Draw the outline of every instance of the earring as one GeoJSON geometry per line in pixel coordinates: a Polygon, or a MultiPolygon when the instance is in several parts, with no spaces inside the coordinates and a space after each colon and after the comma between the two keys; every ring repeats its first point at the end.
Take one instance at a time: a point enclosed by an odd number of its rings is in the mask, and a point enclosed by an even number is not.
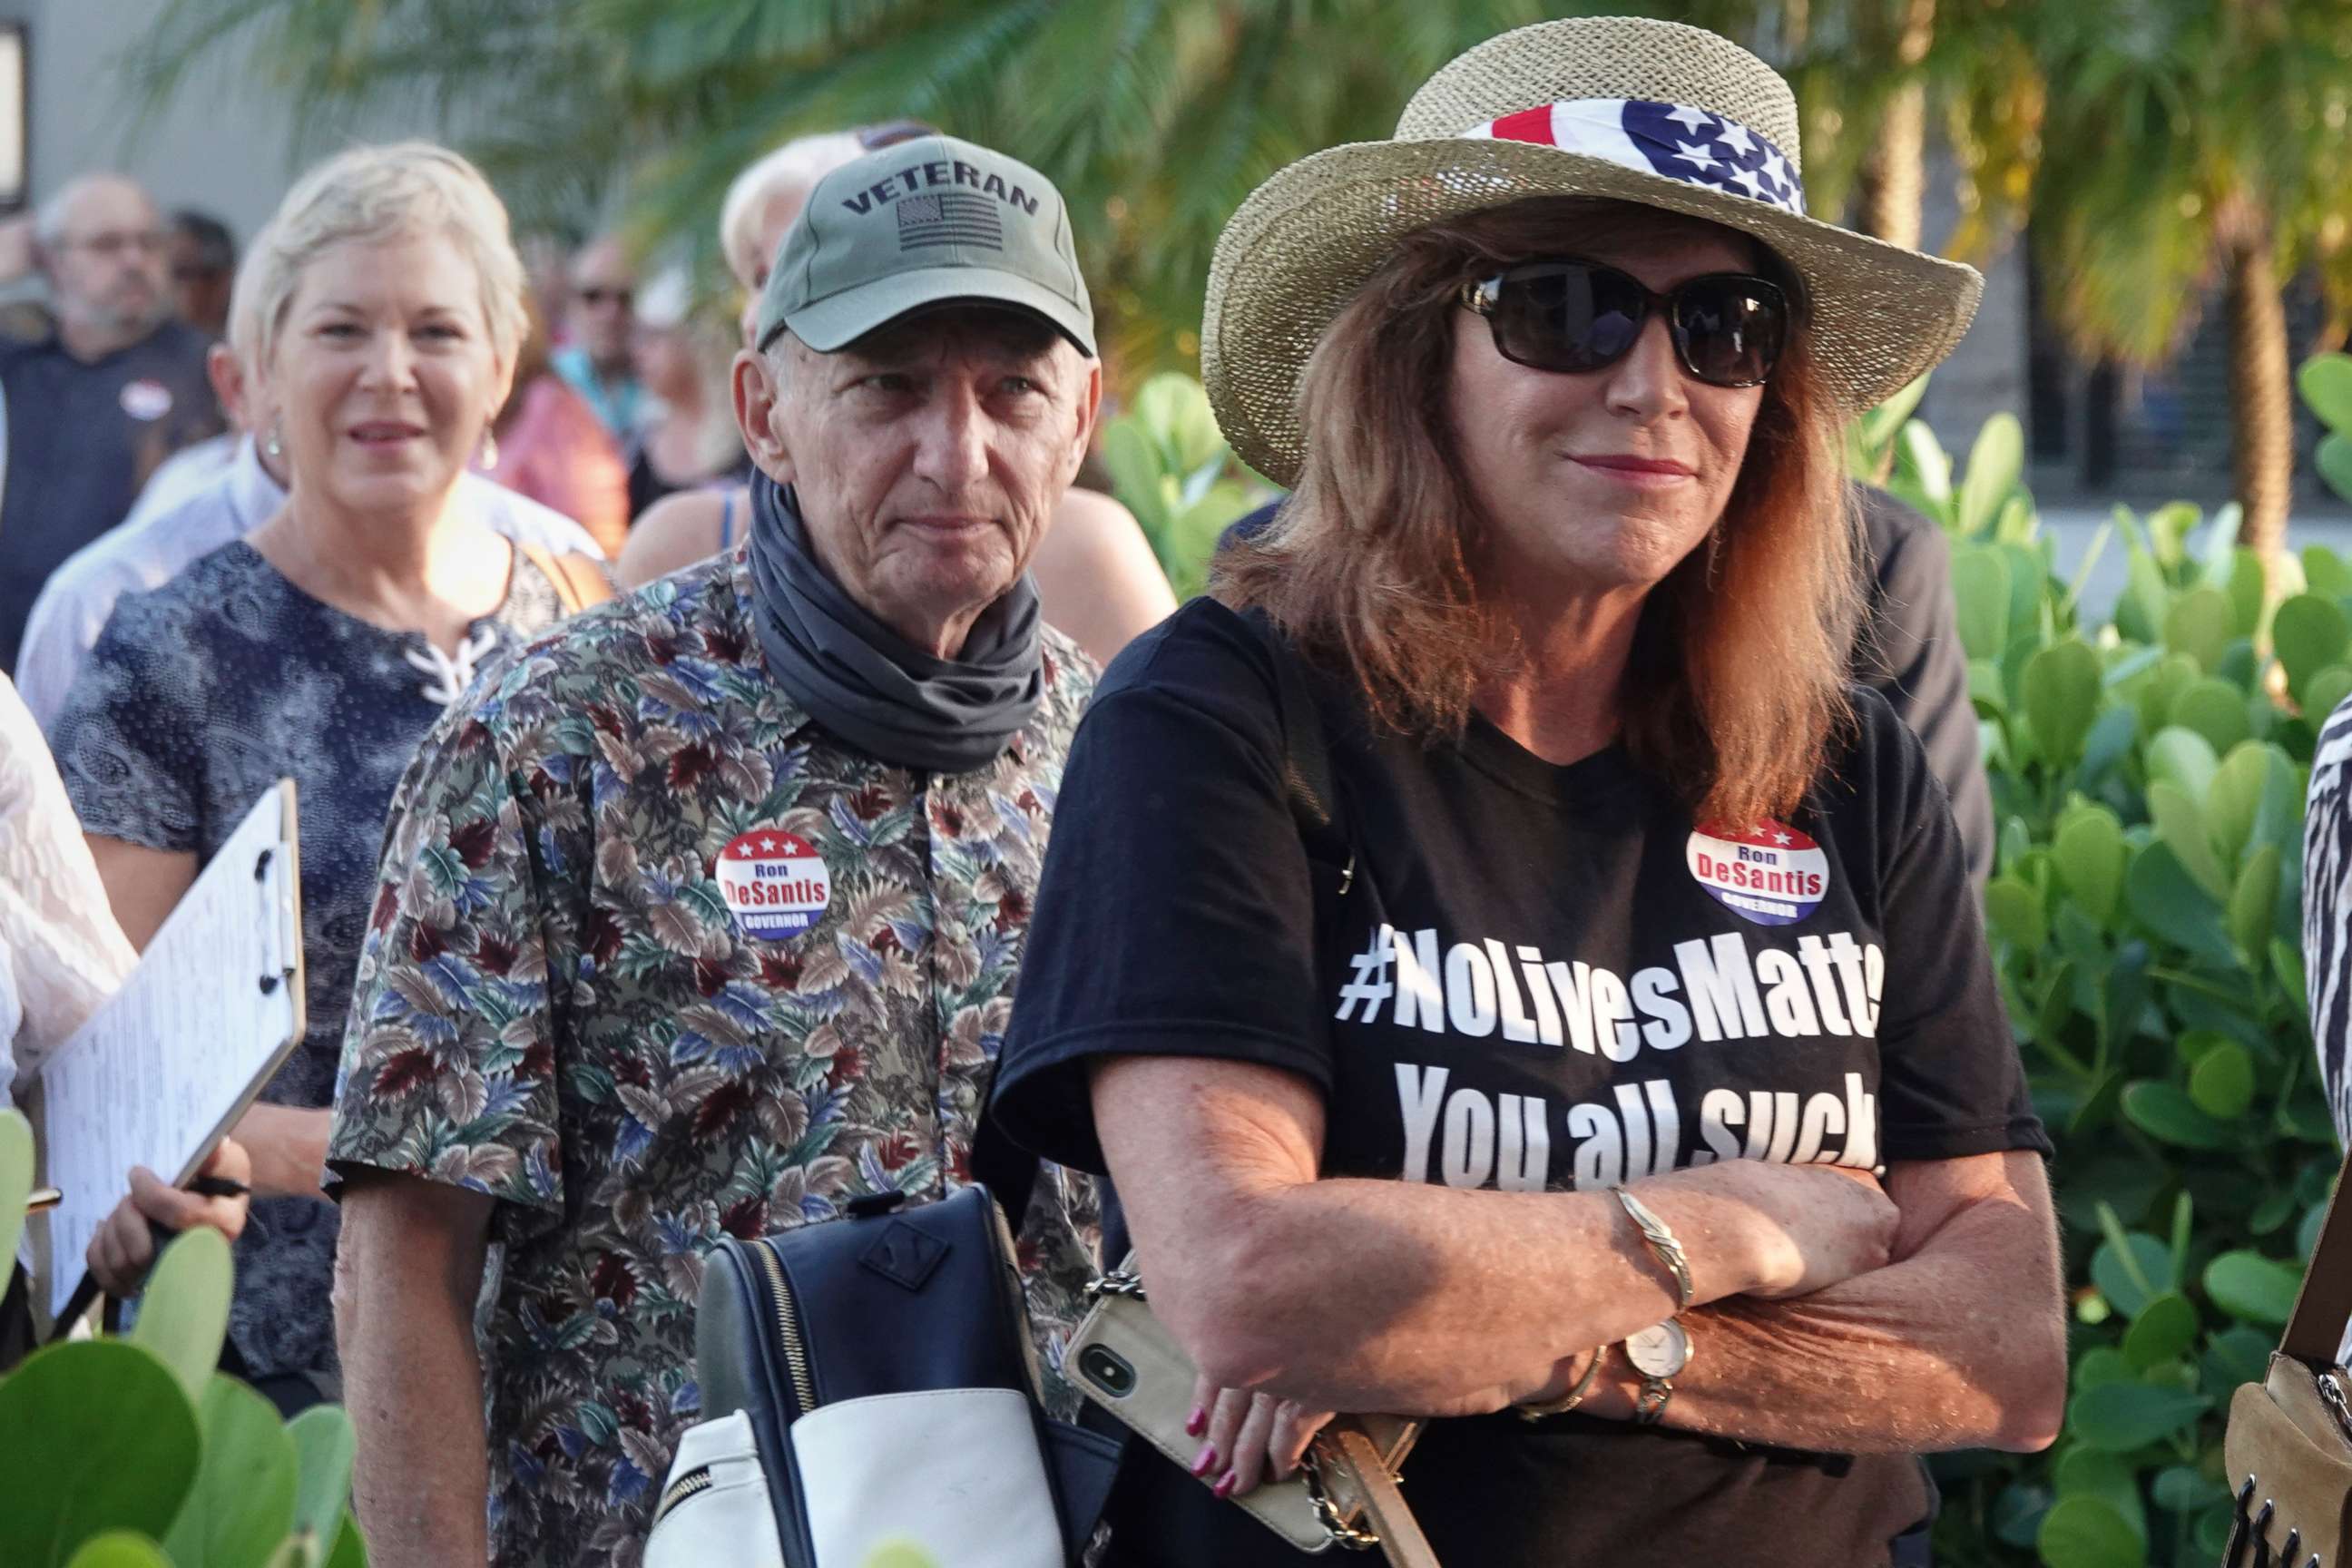
{"type": "Polygon", "coordinates": [[[495,469],[499,462],[499,452],[493,430],[485,427],[478,458],[478,468],[486,471],[495,469]]]}
{"type": "Polygon", "coordinates": [[[283,455],[282,430],[282,420],[274,420],[260,444],[263,455],[272,459],[280,458],[283,455]]]}

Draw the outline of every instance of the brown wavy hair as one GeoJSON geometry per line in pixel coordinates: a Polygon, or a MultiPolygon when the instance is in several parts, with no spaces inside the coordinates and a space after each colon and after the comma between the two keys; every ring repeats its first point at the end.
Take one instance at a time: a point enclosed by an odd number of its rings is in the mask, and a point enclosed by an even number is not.
{"type": "MultiPolygon", "coordinates": [[[[1592,242],[1696,220],[1617,201],[1542,197],[1480,212],[1410,234],[1323,333],[1297,394],[1307,444],[1299,485],[1269,527],[1220,554],[1210,590],[1232,607],[1261,606],[1311,658],[1354,677],[1376,725],[1428,739],[1459,737],[1480,684],[1517,658],[1517,633],[1482,599],[1474,568],[1489,526],[1474,500],[1448,426],[1446,387],[1460,289],[1466,281],[1560,250],[1563,233],[1592,242]]],[[[1649,593],[1641,613],[1620,692],[1623,741],[1636,761],[1669,784],[1700,820],[1745,825],[1793,809],[1851,717],[1844,687],[1861,602],[1855,524],[1844,476],[1843,415],[1811,364],[1800,280],[1759,243],[1759,263],[1799,302],[1790,340],[1766,386],[1738,481],[1714,531],[1649,593]]]]}

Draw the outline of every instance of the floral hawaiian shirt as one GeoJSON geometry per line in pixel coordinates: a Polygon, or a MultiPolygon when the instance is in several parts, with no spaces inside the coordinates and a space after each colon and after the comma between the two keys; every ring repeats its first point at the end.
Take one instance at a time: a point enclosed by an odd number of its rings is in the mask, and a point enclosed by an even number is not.
{"type": "MultiPolygon", "coordinates": [[[[678,1431],[698,1417],[692,1325],[705,1254],[718,1242],[838,1216],[853,1196],[892,1189],[937,1197],[966,1180],[969,1138],[1003,1032],[1066,750],[1096,672],[1074,644],[1048,630],[1042,707],[991,767],[946,776],[884,765],[827,735],[767,675],[749,616],[751,582],[740,549],[585,614],[520,651],[427,739],[396,798],[344,1048],[329,1162],[341,1174],[366,1166],[474,1188],[498,1198],[485,1360],[494,1563],[635,1565],[678,1431]]],[[[1096,1230],[1090,1183],[1048,1166],[1023,1228],[1022,1259],[1054,1403],[1068,1408],[1059,1352],[1078,1315],[1096,1230]]]]}

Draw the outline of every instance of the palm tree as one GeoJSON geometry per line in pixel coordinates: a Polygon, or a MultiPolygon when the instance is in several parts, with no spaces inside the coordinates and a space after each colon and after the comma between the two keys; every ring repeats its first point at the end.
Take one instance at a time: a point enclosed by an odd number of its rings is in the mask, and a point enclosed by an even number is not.
{"type": "Polygon", "coordinates": [[[2272,563],[2283,556],[2293,477],[2293,396],[2281,281],[2314,263],[2337,312],[2352,305],[2352,281],[2344,257],[2345,123],[2352,95],[2352,13],[2334,0],[2066,0],[2042,7],[2040,57],[2048,91],[2046,149],[2030,199],[2053,312],[2083,356],[2155,365],[2176,353],[2217,274],[2227,310],[2234,485],[2244,511],[2241,539],[2272,563]]]}
{"type": "Polygon", "coordinates": [[[912,115],[1004,150],[1050,173],[1068,198],[1110,346],[1138,372],[1194,354],[1208,258],[1225,216],[1273,170],[1320,146],[1386,136],[1414,86],[1471,43],[1542,16],[1543,0],[384,0],[352,7],[300,0],[177,0],[131,63],[152,95],[175,91],[197,62],[230,54],[287,91],[305,125],[342,125],[373,103],[420,97],[436,105],[508,196],[520,224],[575,231],[619,193],[647,236],[708,236],[727,181],[757,153],[798,132],[912,115]]]}

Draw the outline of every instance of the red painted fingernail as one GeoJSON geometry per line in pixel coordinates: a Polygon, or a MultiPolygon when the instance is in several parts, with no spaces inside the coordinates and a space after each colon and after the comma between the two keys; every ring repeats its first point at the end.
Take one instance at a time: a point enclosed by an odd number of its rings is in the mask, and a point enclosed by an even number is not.
{"type": "Polygon", "coordinates": [[[1233,1494],[1236,1484],[1236,1477],[1233,1471],[1227,1469],[1213,1489],[1213,1495],[1221,1500],[1228,1498],[1233,1494]]]}
{"type": "Polygon", "coordinates": [[[1210,1470],[1216,1467],[1218,1460],[1217,1451],[1213,1444],[1204,1444],[1192,1464],[1192,1472],[1196,1478],[1204,1478],[1210,1470]]]}
{"type": "Polygon", "coordinates": [[[1208,1417],[1204,1407],[1196,1405],[1187,1418],[1184,1428],[1188,1436],[1201,1436],[1208,1417]]]}

